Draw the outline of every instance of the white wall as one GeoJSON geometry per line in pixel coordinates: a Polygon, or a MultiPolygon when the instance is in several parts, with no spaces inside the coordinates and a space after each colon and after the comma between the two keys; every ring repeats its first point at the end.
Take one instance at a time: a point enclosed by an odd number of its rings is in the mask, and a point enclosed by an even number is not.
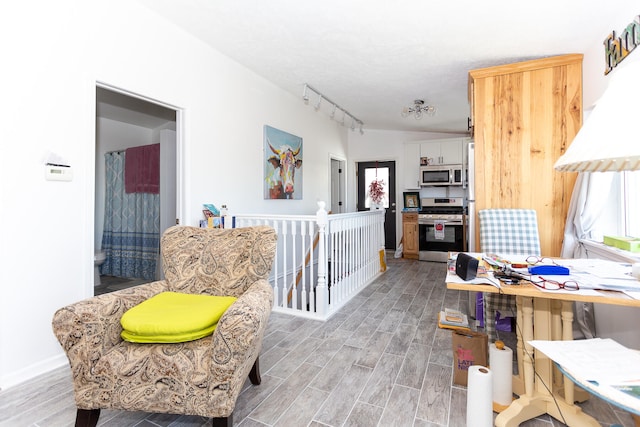
{"type": "Polygon", "coordinates": [[[202,203],[228,204],[231,212],[315,213],[317,200],[328,200],[329,153],[346,158],[346,131],[295,97],[223,56],[135,2],[122,0],[108,1],[63,0],[54,4],[43,0],[27,2],[12,2],[0,19],[0,37],[12,42],[5,44],[3,56],[10,67],[4,67],[0,87],[3,98],[0,114],[4,121],[0,158],[6,161],[0,173],[0,219],[3,229],[0,251],[2,295],[0,299],[0,387],[4,389],[67,362],[50,328],[55,309],[93,295],[95,132],[95,90],[97,81],[175,106],[185,119],[178,135],[180,148],[181,212],[182,224],[198,224],[202,203]],[[267,124],[294,134],[304,139],[304,199],[293,201],[263,201],[262,184],[263,126],[267,124]],[[69,163],[75,175],[72,182],[44,181],[44,162],[69,163]]]}

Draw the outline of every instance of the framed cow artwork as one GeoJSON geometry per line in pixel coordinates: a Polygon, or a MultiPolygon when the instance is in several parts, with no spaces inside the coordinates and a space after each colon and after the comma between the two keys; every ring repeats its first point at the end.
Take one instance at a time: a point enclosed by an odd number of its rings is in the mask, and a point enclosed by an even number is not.
{"type": "Polygon", "coordinates": [[[301,200],[303,186],[302,175],[303,142],[302,138],[272,127],[264,125],[264,199],[278,199],[301,200]]]}

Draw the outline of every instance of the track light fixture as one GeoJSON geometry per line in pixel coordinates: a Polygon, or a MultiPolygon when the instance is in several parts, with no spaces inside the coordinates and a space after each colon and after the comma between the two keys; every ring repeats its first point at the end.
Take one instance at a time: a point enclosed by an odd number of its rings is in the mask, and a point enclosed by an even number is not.
{"type": "Polygon", "coordinates": [[[402,117],[407,117],[413,115],[416,120],[421,119],[423,115],[434,116],[436,112],[436,107],[429,105],[425,105],[425,100],[418,99],[414,101],[414,105],[411,107],[404,107],[401,113],[402,117]]]}
{"type": "Polygon", "coordinates": [[[323,101],[332,106],[330,117],[332,120],[336,120],[336,110],[342,111],[342,119],[340,123],[344,127],[347,116],[351,118],[351,130],[354,131],[357,125],[361,134],[364,134],[363,127],[364,123],[350,113],[309,85],[305,83],[302,97],[305,104],[309,104],[309,91],[313,92],[318,95],[318,101],[314,107],[316,111],[320,110],[323,101]]]}

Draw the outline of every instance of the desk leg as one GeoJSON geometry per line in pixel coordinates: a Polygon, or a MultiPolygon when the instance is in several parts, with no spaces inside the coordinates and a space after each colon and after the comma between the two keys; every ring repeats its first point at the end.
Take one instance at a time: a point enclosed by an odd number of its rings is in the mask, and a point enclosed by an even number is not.
{"type": "MultiPolygon", "coordinates": [[[[576,388],[574,383],[563,375],[556,368],[556,375],[563,380],[563,387],[559,388],[560,393],[564,396],[566,403],[571,404],[575,402],[583,402],[589,399],[589,393],[580,388],[576,388]]],[[[567,340],[573,340],[573,327],[572,325],[574,316],[573,313],[573,302],[569,301],[562,301],[561,306],[562,330],[562,336],[558,339],[567,340]]]]}
{"type": "Polygon", "coordinates": [[[517,309],[516,314],[516,338],[517,338],[515,351],[516,351],[517,366],[518,374],[513,376],[512,385],[513,394],[514,393],[519,396],[525,394],[524,383],[524,370],[523,341],[521,325],[523,325],[522,306],[522,297],[516,295],[516,305],[517,309]]]}
{"type": "Polygon", "coordinates": [[[523,374],[525,385],[525,396],[532,396],[534,391],[534,370],[533,361],[534,349],[528,342],[534,339],[533,322],[533,298],[523,297],[522,300],[522,332],[524,344],[524,349],[523,374]]]}
{"type": "MultiPolygon", "coordinates": [[[[525,394],[521,396],[495,418],[495,427],[516,427],[525,421],[546,413],[572,427],[599,427],[600,425],[596,420],[583,412],[580,407],[567,402],[547,387],[553,387],[553,372],[551,360],[540,352],[535,352],[528,342],[533,339],[550,339],[554,336],[553,326],[553,309],[549,300],[541,298],[537,299],[522,297],[522,338],[524,342],[524,366],[525,394]],[[531,357],[535,357],[535,369],[540,377],[536,378],[531,357]]],[[[571,310],[571,304],[562,305],[562,337],[569,337],[572,332],[571,322],[572,318],[568,318],[567,307],[571,310]]],[[[555,333],[560,332],[556,329],[555,333]]]]}
{"type": "MultiPolygon", "coordinates": [[[[562,336],[562,340],[573,340],[573,330],[572,326],[573,318],[573,302],[567,301],[562,301],[562,323],[563,327],[562,336]]],[[[574,383],[566,377],[564,377],[564,395],[566,403],[573,405],[575,401],[574,390],[574,383]]]]}
{"type": "MultiPolygon", "coordinates": [[[[555,341],[564,339],[563,332],[563,323],[562,302],[559,300],[551,300],[551,339],[555,341]]],[[[563,381],[564,376],[562,375],[557,367],[553,365],[553,391],[561,390],[564,386],[563,381]]]]}
{"type": "Polygon", "coordinates": [[[495,426],[500,427],[518,427],[522,422],[536,417],[546,412],[546,406],[544,402],[534,396],[535,375],[532,357],[534,356],[533,347],[527,342],[534,339],[533,321],[534,315],[533,302],[533,298],[527,297],[519,297],[521,303],[519,307],[517,320],[520,321],[522,337],[518,342],[518,352],[523,356],[523,364],[522,375],[524,378],[524,393],[505,410],[498,415],[495,420],[495,426]],[[521,341],[525,343],[521,348],[521,341]]]}

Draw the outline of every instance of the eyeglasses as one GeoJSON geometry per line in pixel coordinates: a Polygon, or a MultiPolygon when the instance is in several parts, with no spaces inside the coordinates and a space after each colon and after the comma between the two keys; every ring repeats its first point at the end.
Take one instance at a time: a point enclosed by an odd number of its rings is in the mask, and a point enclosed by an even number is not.
{"type": "Polygon", "coordinates": [[[539,256],[531,255],[533,256],[528,256],[526,259],[526,263],[530,265],[543,264],[550,264],[557,265],[557,264],[553,259],[546,257],[537,257],[539,256]]]}
{"type": "Polygon", "coordinates": [[[546,280],[536,281],[530,280],[531,283],[536,286],[546,290],[558,290],[563,289],[569,291],[575,291],[579,290],[579,286],[577,282],[573,281],[560,282],[553,280],[546,280]]]}

